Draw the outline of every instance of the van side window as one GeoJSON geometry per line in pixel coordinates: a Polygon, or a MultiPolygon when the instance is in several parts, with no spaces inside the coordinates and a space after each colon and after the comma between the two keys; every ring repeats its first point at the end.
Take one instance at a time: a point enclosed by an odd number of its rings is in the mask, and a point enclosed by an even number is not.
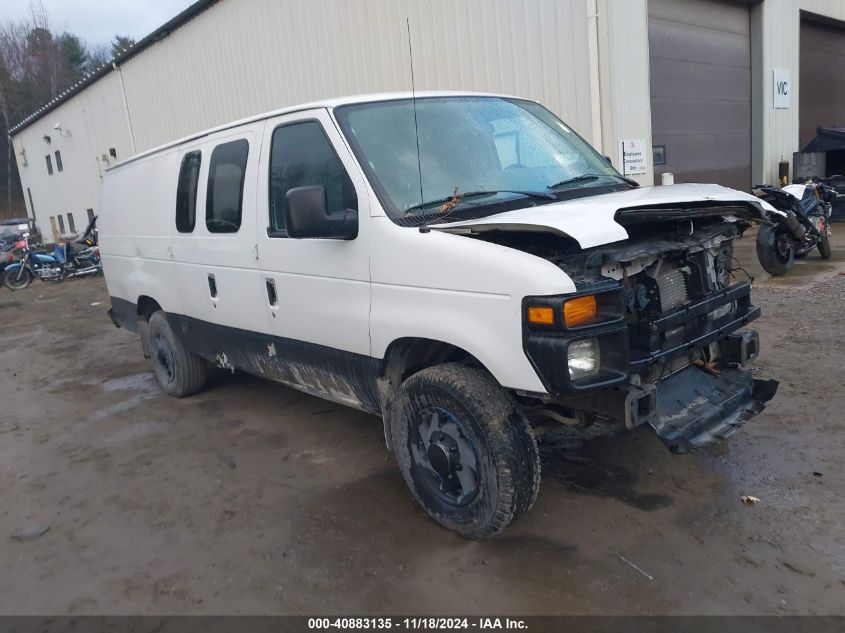
{"type": "Polygon", "coordinates": [[[348,209],[357,209],[357,198],[354,187],[345,169],[336,154],[320,124],[314,121],[309,121],[280,126],[273,132],[271,150],[269,192],[270,235],[283,236],[285,228],[284,224],[285,196],[289,189],[305,186],[323,186],[326,192],[327,211],[331,214],[340,213],[348,209]]]}
{"type": "MultiPolygon", "coordinates": [[[[180,169],[177,188],[176,211],[176,227],[179,232],[192,232],[195,226],[197,190],[201,161],[201,151],[192,151],[184,155],[180,169]]],[[[93,211],[88,215],[93,216],[93,211]]]]}
{"type": "Polygon", "coordinates": [[[242,214],[242,202],[249,143],[245,138],[216,146],[212,152],[209,167],[206,206],[206,227],[210,232],[221,233],[233,233],[239,230],[242,214]]]}

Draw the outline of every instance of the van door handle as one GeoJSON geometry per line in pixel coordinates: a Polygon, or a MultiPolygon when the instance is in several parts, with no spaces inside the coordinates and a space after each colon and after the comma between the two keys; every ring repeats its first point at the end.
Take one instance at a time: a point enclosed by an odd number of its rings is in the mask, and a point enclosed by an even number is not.
{"type": "Polygon", "coordinates": [[[218,293],[216,283],[215,276],[209,272],[208,277],[208,285],[211,298],[217,298],[218,293]]]}
{"type": "Polygon", "coordinates": [[[267,279],[265,283],[266,283],[266,287],[269,305],[273,306],[277,306],[277,294],[276,290],[275,281],[271,279],[267,279]]]}

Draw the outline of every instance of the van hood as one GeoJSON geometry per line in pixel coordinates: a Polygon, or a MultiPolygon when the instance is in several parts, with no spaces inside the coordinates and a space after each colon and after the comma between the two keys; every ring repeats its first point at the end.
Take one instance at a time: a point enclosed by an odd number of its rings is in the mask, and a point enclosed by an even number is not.
{"type": "Polygon", "coordinates": [[[714,184],[679,184],[656,187],[642,187],[625,191],[587,197],[510,211],[478,219],[431,226],[432,229],[459,234],[479,233],[493,231],[553,232],[572,238],[584,249],[627,239],[629,235],[623,225],[617,221],[619,211],[627,211],[626,215],[635,216],[639,210],[657,220],[654,212],[663,210],[665,218],[682,217],[693,209],[712,209],[715,216],[724,207],[723,215],[730,217],[739,210],[743,210],[754,219],[765,221],[764,212],[775,211],[774,207],[753,195],[714,184]]]}

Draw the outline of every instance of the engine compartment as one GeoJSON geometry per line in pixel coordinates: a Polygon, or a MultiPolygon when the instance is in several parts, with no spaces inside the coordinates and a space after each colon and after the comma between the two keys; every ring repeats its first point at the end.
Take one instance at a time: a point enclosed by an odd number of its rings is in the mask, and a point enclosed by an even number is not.
{"type": "MultiPolygon", "coordinates": [[[[486,233],[482,238],[540,255],[560,267],[575,282],[578,294],[617,295],[624,336],[602,338],[602,343],[626,354],[627,379],[609,389],[585,390],[579,393],[553,393],[544,406],[581,420],[597,419],[622,421],[628,429],[649,423],[672,450],[682,451],[733,433],[744,421],[761,410],[776,388],[776,382],[755,381],[744,366],[758,355],[759,339],[755,331],[737,331],[759,316],[761,310],[751,303],[751,279],[734,257],[734,242],[751,225],[748,220],[730,214],[697,212],[692,217],[662,216],[657,213],[627,216],[629,239],[583,250],[565,236],[533,233],[486,233]]],[[[541,359],[537,337],[529,337],[526,348],[530,358],[541,359]]],[[[546,361],[546,367],[554,363],[553,354],[546,361]]]]}

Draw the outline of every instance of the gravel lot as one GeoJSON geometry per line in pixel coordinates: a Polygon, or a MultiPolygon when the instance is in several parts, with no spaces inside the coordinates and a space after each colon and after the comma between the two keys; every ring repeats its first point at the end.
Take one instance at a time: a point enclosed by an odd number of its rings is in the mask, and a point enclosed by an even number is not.
{"type": "MultiPolygon", "coordinates": [[[[104,314],[109,299],[101,279],[38,283],[22,293],[0,290],[0,536],[0,614],[314,614],[319,613],[634,614],[845,614],[845,396],[842,364],[845,302],[845,227],[839,225],[831,262],[810,255],[785,279],[758,279],[754,293],[765,314],[757,324],[764,344],[758,374],[778,378],[782,387],[768,409],[728,442],[691,455],[671,456],[648,430],[590,442],[576,452],[545,449],[541,495],[532,512],[497,539],[469,543],[437,527],[411,501],[391,457],[384,449],[380,420],[249,376],[220,374],[203,394],[177,401],[159,394],[134,335],[114,328],[104,314]],[[16,532],[50,526],[45,534],[29,540],[11,539],[16,532]],[[760,498],[755,506],[742,505],[741,494],[760,498]]],[[[739,254],[754,275],[751,240],[745,239],[739,254]]]]}

